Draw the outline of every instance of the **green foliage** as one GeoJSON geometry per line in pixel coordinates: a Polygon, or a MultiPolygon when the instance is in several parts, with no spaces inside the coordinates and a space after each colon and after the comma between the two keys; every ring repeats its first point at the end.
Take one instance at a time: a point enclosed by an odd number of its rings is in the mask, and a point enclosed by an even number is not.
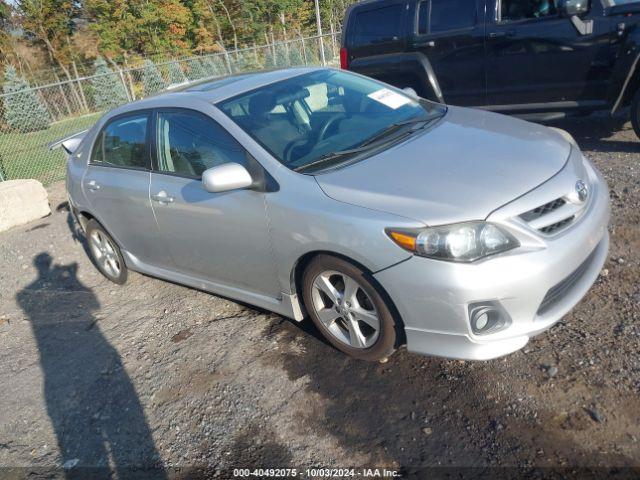
{"type": "Polygon", "coordinates": [[[286,45],[283,43],[277,43],[274,48],[275,52],[275,65],[278,67],[285,67],[289,66],[289,61],[287,49],[286,45]]]}
{"type": "Polygon", "coordinates": [[[291,66],[295,66],[304,65],[304,57],[302,52],[298,45],[292,43],[289,47],[289,58],[291,66]]]}
{"type": "Polygon", "coordinates": [[[172,62],[168,64],[168,72],[167,79],[168,85],[174,85],[182,83],[186,80],[186,78],[182,70],[179,62],[172,62]]]}
{"type": "Polygon", "coordinates": [[[3,97],[4,115],[5,120],[10,129],[20,132],[31,132],[48,128],[51,119],[48,112],[38,97],[37,93],[33,90],[29,90],[28,82],[19,76],[13,66],[7,66],[5,70],[3,89],[3,94],[9,94],[3,97]]]}
{"type": "Polygon", "coordinates": [[[96,76],[92,79],[93,95],[95,105],[98,110],[108,110],[128,102],[128,97],[121,80],[120,76],[109,68],[104,59],[98,58],[94,64],[96,76]]]}
{"type": "Polygon", "coordinates": [[[165,88],[164,82],[160,73],[154,63],[151,60],[147,59],[144,62],[144,68],[142,71],[142,79],[144,94],[149,95],[159,92],[165,88]]]}
{"type": "Polygon", "coordinates": [[[189,80],[192,81],[207,77],[207,69],[205,65],[197,58],[193,58],[186,61],[187,68],[187,72],[186,73],[189,80]]]}

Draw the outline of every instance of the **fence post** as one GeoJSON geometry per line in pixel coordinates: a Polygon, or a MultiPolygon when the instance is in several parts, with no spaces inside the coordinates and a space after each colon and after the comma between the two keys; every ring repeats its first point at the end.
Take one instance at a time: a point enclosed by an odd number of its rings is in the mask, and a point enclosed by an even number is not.
{"type": "Polygon", "coordinates": [[[306,50],[306,46],[304,38],[301,33],[300,36],[302,44],[303,57],[305,65],[306,66],[308,65],[307,54],[306,50]]]}

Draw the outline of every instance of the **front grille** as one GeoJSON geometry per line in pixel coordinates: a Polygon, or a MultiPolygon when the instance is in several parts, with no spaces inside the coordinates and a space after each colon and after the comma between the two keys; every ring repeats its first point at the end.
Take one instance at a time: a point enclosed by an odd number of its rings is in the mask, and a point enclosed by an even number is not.
{"type": "Polygon", "coordinates": [[[590,265],[595,255],[595,249],[578,268],[567,277],[550,289],[545,296],[537,311],[537,315],[542,315],[548,311],[560,301],[582,277],[590,265]]]}
{"type": "Polygon", "coordinates": [[[560,230],[564,227],[569,224],[576,218],[572,216],[567,218],[553,224],[540,228],[539,231],[545,234],[549,235],[554,233],[560,230]]]}
{"type": "Polygon", "coordinates": [[[566,204],[566,200],[559,198],[554,200],[522,214],[521,213],[520,218],[526,222],[530,222],[556,210],[566,204]]]}

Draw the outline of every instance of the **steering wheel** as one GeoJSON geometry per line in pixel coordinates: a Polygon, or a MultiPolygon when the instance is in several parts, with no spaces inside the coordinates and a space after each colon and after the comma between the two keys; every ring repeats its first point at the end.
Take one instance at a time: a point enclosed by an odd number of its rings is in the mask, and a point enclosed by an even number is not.
{"type": "Polygon", "coordinates": [[[294,147],[305,145],[308,143],[308,139],[304,138],[299,138],[293,140],[287,144],[283,152],[283,156],[287,165],[290,165],[291,161],[291,157],[294,147]]]}
{"type": "Polygon", "coordinates": [[[327,133],[332,126],[337,123],[347,118],[344,113],[338,113],[338,114],[328,119],[322,127],[318,135],[318,142],[324,140],[327,133]]]}

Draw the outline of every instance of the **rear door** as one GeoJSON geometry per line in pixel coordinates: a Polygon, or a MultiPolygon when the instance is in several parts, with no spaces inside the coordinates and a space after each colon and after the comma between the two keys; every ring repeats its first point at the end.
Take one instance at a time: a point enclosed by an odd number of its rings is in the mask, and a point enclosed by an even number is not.
{"type": "MultiPolygon", "coordinates": [[[[345,40],[349,64],[353,59],[382,55],[404,51],[406,47],[406,38],[407,32],[405,27],[408,7],[408,3],[404,0],[385,0],[362,5],[355,8],[349,18],[349,23],[345,40]]],[[[388,81],[389,76],[382,72],[376,72],[374,77],[382,81],[388,81]]]]}
{"type": "Polygon", "coordinates": [[[150,189],[153,208],[163,242],[174,262],[176,271],[190,276],[276,298],[281,295],[266,217],[264,191],[238,190],[212,194],[202,187],[201,176],[205,169],[231,162],[242,164],[251,171],[255,171],[257,163],[239,143],[221,126],[210,117],[200,112],[186,109],[165,109],[157,111],[155,132],[154,165],[150,189]]]}
{"type": "Polygon", "coordinates": [[[484,23],[484,8],[485,0],[421,0],[416,6],[413,25],[414,29],[411,39],[410,50],[421,52],[428,58],[433,68],[445,101],[449,104],[468,106],[484,105],[486,101],[484,47],[485,38],[484,23]]]}
{"type": "Polygon", "coordinates": [[[611,70],[610,39],[609,19],[603,15],[602,5],[599,0],[590,1],[590,11],[573,19],[559,14],[559,0],[491,0],[493,8],[487,8],[487,80],[488,104],[492,106],[508,106],[507,111],[524,105],[526,110],[537,109],[549,110],[555,105],[561,109],[581,106],[594,107],[604,103],[611,70]],[[573,23],[577,21],[590,26],[591,33],[582,34],[573,23]]]}
{"type": "Polygon", "coordinates": [[[92,212],[122,248],[146,263],[161,263],[167,257],[159,242],[158,233],[149,198],[150,168],[149,127],[151,115],[150,111],[139,111],[113,118],[105,125],[96,138],[88,165],[82,181],[82,188],[92,208],[92,212]]]}

